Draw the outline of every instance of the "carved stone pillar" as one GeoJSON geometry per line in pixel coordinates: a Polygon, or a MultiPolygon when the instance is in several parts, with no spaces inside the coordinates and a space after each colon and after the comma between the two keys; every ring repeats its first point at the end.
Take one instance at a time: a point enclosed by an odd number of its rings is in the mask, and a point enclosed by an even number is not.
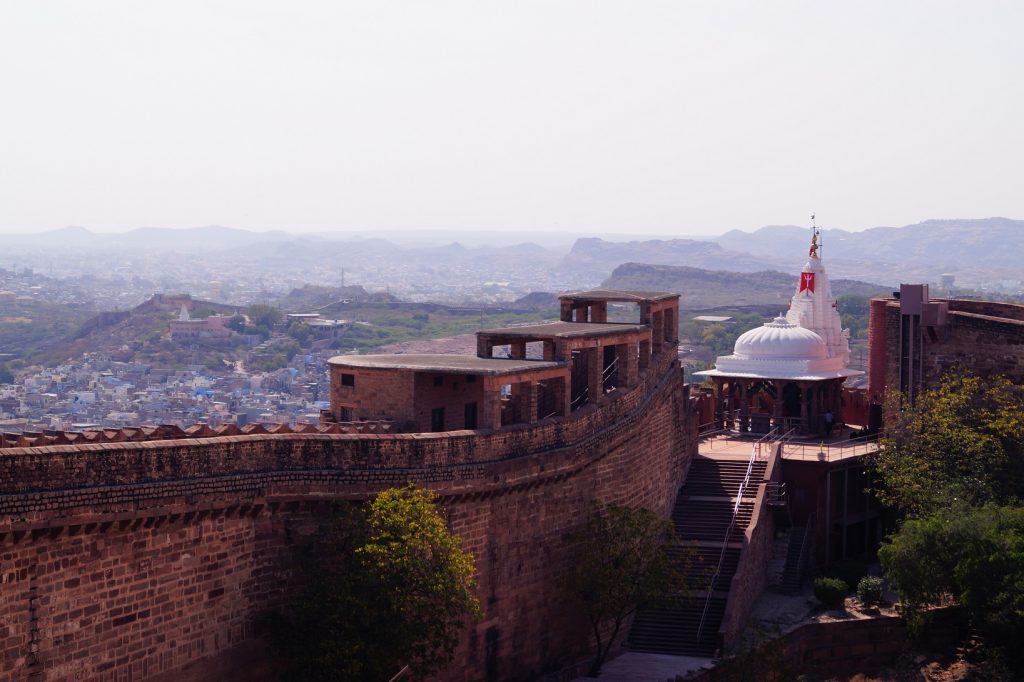
{"type": "Polygon", "coordinates": [[[493,349],[493,344],[489,339],[478,336],[477,339],[477,356],[483,358],[488,358],[492,357],[493,349]]]}
{"type": "Polygon", "coordinates": [[[526,385],[527,389],[524,396],[525,400],[525,413],[523,421],[527,423],[534,423],[538,421],[539,417],[538,411],[539,401],[539,384],[535,381],[531,381],[526,385]]]}
{"type": "Polygon", "coordinates": [[[500,396],[501,385],[499,381],[485,376],[483,399],[483,403],[481,409],[481,428],[497,430],[501,429],[501,394],[500,396]]]}
{"type": "Polygon", "coordinates": [[[749,431],[749,409],[748,386],[746,380],[739,380],[740,392],[740,417],[739,430],[744,433],[749,431]]]}
{"type": "Polygon", "coordinates": [[[776,397],[773,409],[773,421],[772,426],[784,431],[783,415],[784,411],[783,390],[784,386],[781,382],[773,381],[772,383],[776,390],[776,397]]]}
{"type": "Polygon", "coordinates": [[[631,342],[617,347],[619,360],[622,373],[621,378],[625,386],[630,387],[636,385],[638,380],[640,347],[638,342],[631,342]]]}

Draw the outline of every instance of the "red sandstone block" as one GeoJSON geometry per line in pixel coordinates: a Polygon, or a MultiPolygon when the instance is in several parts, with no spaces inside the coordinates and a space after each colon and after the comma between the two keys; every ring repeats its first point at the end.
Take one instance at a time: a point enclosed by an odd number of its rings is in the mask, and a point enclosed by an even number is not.
{"type": "Polygon", "coordinates": [[[850,652],[852,656],[869,656],[875,652],[875,645],[870,643],[865,643],[863,644],[855,644],[850,647],[850,652]]]}

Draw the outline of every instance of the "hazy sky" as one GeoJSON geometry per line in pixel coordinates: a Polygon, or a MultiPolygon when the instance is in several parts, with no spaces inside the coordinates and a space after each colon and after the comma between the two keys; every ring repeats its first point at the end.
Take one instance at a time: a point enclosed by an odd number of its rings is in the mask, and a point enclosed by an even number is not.
{"type": "Polygon", "coordinates": [[[1024,216],[1024,2],[693,2],[507,1],[145,2],[67,2],[5,2],[0,10],[0,232],[31,232],[78,224],[99,231],[219,224],[259,230],[458,229],[706,234],[771,224],[804,224],[813,209],[825,225],[850,229],[911,223],[931,217],[1024,216]]]}

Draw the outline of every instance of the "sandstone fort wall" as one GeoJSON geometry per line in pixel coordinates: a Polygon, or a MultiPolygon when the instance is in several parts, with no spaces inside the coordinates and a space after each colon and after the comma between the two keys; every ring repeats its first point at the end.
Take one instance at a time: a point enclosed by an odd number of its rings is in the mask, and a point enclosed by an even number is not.
{"type": "Polygon", "coordinates": [[[557,581],[571,559],[566,537],[585,517],[592,501],[640,504],[667,516],[696,445],[697,422],[677,366],[664,360],[647,372],[635,389],[579,411],[571,417],[493,432],[375,435],[263,435],[0,450],[0,584],[0,680],[62,680],[213,679],[228,661],[247,666],[236,670],[238,680],[257,674],[252,657],[261,615],[284,604],[294,580],[294,553],[317,531],[325,501],[365,498],[385,487],[415,481],[440,494],[452,528],[475,555],[484,619],[469,626],[446,680],[528,679],[587,651],[588,631],[563,597],[557,581]]]}
{"type": "MultiPolygon", "coordinates": [[[[948,300],[947,323],[924,329],[920,341],[922,379],[925,385],[933,383],[944,371],[963,366],[978,375],[1003,374],[1016,381],[1024,381],[1024,305],[981,301],[948,300]]],[[[873,299],[870,306],[869,341],[870,348],[869,363],[870,386],[873,399],[880,400],[880,386],[900,386],[899,374],[901,345],[901,319],[899,301],[888,299],[873,299]]]]}

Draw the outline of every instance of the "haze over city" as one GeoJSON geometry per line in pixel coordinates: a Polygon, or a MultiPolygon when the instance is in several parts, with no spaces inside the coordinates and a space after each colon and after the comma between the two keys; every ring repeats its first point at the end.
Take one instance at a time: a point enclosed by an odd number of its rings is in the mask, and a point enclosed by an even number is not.
{"type": "Polygon", "coordinates": [[[80,224],[96,232],[218,224],[251,230],[330,231],[433,230],[713,235],[770,224],[804,224],[814,210],[826,225],[852,230],[939,218],[1023,217],[1024,87],[1017,72],[1024,56],[1019,34],[1024,6],[1014,2],[722,3],[609,3],[185,2],[175,3],[11,3],[0,20],[0,63],[4,63],[5,105],[0,116],[0,233],[31,233],[80,224]]]}

